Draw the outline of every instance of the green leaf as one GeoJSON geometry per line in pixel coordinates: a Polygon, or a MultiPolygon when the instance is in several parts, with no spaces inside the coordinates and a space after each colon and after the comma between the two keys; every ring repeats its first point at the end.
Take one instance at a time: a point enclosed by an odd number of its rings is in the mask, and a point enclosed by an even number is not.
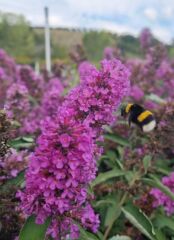
{"type": "Polygon", "coordinates": [[[100,240],[103,240],[104,239],[104,235],[99,231],[96,233],[100,240]]]}
{"type": "Polygon", "coordinates": [[[103,129],[107,132],[109,133],[113,133],[113,131],[111,127],[107,125],[104,125],[103,129]]]}
{"type": "Polygon", "coordinates": [[[121,208],[123,209],[122,210],[125,215],[125,216],[135,227],[147,237],[151,240],[156,240],[155,235],[154,228],[149,218],[143,213],[141,209],[139,209],[133,205],[131,204],[121,208]]]}
{"type": "Polygon", "coordinates": [[[11,188],[12,186],[21,187],[22,183],[23,184],[25,180],[24,173],[25,175],[25,170],[21,171],[15,178],[12,178],[8,180],[1,186],[0,190],[4,192],[7,191],[11,191],[11,188]]]}
{"type": "Polygon", "coordinates": [[[105,219],[105,224],[104,222],[105,227],[110,226],[108,225],[112,224],[114,218],[114,223],[119,216],[120,216],[121,212],[121,208],[119,206],[113,205],[111,206],[107,209],[107,211],[105,219]]]}
{"type": "Polygon", "coordinates": [[[172,217],[168,217],[163,215],[157,215],[154,220],[154,225],[159,229],[164,229],[162,228],[167,227],[173,230],[174,232],[174,219],[172,217]]]}
{"type": "Polygon", "coordinates": [[[135,182],[135,181],[140,179],[140,177],[141,177],[139,172],[135,171],[127,171],[125,175],[125,177],[127,181],[129,186],[132,186],[135,182]]]}
{"type": "Polygon", "coordinates": [[[130,240],[132,239],[128,236],[125,236],[117,235],[112,237],[108,240],[130,240]]]}
{"type": "Polygon", "coordinates": [[[19,236],[19,240],[43,240],[45,239],[45,235],[48,227],[51,221],[51,219],[49,218],[46,220],[44,224],[36,224],[35,221],[35,215],[34,217],[33,215],[29,217],[22,228],[19,236]]]}
{"type": "Polygon", "coordinates": [[[115,152],[111,150],[108,150],[106,153],[106,154],[110,160],[115,161],[116,157],[117,157],[115,152]]]}
{"type": "Polygon", "coordinates": [[[93,195],[94,194],[94,190],[92,189],[91,185],[88,185],[87,190],[87,191],[89,195],[93,195]]]}
{"type": "Polygon", "coordinates": [[[161,230],[157,229],[155,229],[155,235],[157,240],[167,240],[164,234],[163,234],[161,230]]]}
{"type": "Polygon", "coordinates": [[[111,178],[120,176],[125,175],[125,172],[117,169],[113,169],[113,170],[108,171],[104,173],[100,173],[96,178],[91,184],[91,187],[93,187],[101,183],[106,181],[107,180],[111,178]]]}
{"type": "Polygon", "coordinates": [[[118,158],[118,156],[115,151],[111,150],[108,150],[106,153],[107,161],[105,158],[105,163],[112,168],[116,168],[123,169],[122,165],[118,158]]]}
{"type": "Polygon", "coordinates": [[[104,135],[105,139],[106,139],[119,144],[123,146],[130,146],[130,144],[128,140],[127,139],[115,134],[106,134],[104,135]]]}
{"type": "Polygon", "coordinates": [[[34,139],[30,136],[24,136],[26,137],[22,137],[22,141],[23,140],[26,142],[33,143],[34,141],[34,139]]]}
{"type": "Polygon", "coordinates": [[[110,205],[114,203],[114,200],[108,199],[103,200],[105,199],[101,200],[99,200],[93,203],[93,205],[95,208],[99,207],[103,205],[110,205]]]}
{"type": "Polygon", "coordinates": [[[145,171],[146,174],[148,169],[151,165],[151,162],[152,156],[150,155],[146,155],[143,159],[143,163],[145,171]]]}
{"type": "Polygon", "coordinates": [[[120,199],[120,195],[119,194],[115,194],[110,197],[106,199],[112,201],[108,207],[106,212],[105,217],[104,226],[107,227],[113,225],[113,223],[117,220],[121,213],[120,199]]]}
{"type": "Polygon", "coordinates": [[[156,172],[161,173],[165,175],[169,175],[170,174],[170,170],[160,167],[156,166],[156,172]]]}
{"type": "Polygon", "coordinates": [[[80,239],[81,240],[99,240],[99,238],[95,235],[86,230],[79,225],[81,224],[77,224],[79,228],[80,232],[80,236],[81,234],[80,239]]]}
{"type": "Polygon", "coordinates": [[[174,200],[174,193],[170,191],[170,189],[166,186],[161,183],[159,179],[152,175],[149,176],[154,179],[146,178],[141,179],[147,184],[151,186],[155,187],[159,189],[173,200],[174,200]]]}
{"type": "Polygon", "coordinates": [[[18,149],[16,150],[22,149],[26,149],[30,148],[34,146],[34,140],[30,137],[22,137],[20,138],[21,137],[14,139],[9,142],[9,145],[13,148],[18,149]]]}

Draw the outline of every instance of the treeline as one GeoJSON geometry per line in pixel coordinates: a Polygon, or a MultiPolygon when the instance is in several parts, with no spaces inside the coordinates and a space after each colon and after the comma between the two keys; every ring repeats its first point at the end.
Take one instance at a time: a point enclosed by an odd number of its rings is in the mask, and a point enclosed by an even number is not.
{"type": "MultiPolygon", "coordinates": [[[[101,59],[103,55],[103,49],[107,46],[115,47],[119,47],[123,54],[129,57],[139,56],[140,48],[139,40],[135,37],[130,35],[125,35],[121,36],[107,32],[103,31],[77,31],[61,29],[51,29],[51,51],[53,60],[58,59],[62,59],[66,60],[69,59],[69,53],[73,47],[77,44],[81,44],[85,51],[88,58],[92,61],[97,61],[101,59]]],[[[18,63],[22,63],[33,64],[37,61],[44,63],[44,28],[37,28],[31,27],[27,21],[24,16],[10,13],[0,13],[0,47],[6,50],[9,54],[15,58],[18,63]]],[[[173,46],[168,46],[171,53],[174,53],[174,49],[173,46]]]]}

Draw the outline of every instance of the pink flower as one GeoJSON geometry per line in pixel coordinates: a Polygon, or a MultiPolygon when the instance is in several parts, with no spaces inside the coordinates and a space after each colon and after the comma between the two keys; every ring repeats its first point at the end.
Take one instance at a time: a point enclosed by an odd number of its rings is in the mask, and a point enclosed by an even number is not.
{"type": "MultiPolygon", "coordinates": [[[[155,208],[159,206],[163,206],[165,211],[166,211],[167,215],[172,215],[174,212],[174,202],[173,200],[158,189],[157,188],[153,188],[150,193],[154,198],[153,206],[155,207],[155,208]]],[[[162,183],[170,189],[170,191],[174,193],[174,173],[172,173],[168,176],[166,176],[162,178],[162,183]]]]}
{"type": "Polygon", "coordinates": [[[73,223],[72,219],[78,220],[84,228],[88,228],[95,232],[97,231],[99,224],[99,216],[95,214],[87,200],[87,185],[95,178],[96,172],[96,161],[100,155],[101,149],[97,146],[96,142],[101,136],[103,131],[102,126],[110,123],[114,120],[113,113],[118,107],[123,97],[128,93],[129,87],[129,72],[125,66],[118,60],[107,61],[103,60],[100,72],[92,66],[92,71],[89,71],[89,76],[78,86],[69,93],[62,105],[58,108],[57,113],[53,119],[49,118],[45,119],[43,125],[42,132],[37,141],[38,145],[30,159],[30,163],[26,175],[26,191],[18,193],[22,201],[21,208],[28,215],[35,214],[37,223],[43,223],[48,216],[52,216],[52,221],[48,232],[54,239],[60,239],[60,234],[65,237],[67,234],[67,229],[70,233],[71,239],[78,235],[78,227],[73,223]],[[61,220],[57,217],[60,216],[61,220]]]}
{"type": "Polygon", "coordinates": [[[144,92],[136,85],[135,85],[131,87],[130,95],[133,99],[134,98],[135,101],[140,101],[144,96],[144,92]]]}

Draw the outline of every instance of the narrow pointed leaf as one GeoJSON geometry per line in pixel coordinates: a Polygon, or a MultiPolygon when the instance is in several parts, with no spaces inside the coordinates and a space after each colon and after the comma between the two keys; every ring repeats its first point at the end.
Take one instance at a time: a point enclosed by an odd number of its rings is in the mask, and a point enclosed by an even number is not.
{"type": "Polygon", "coordinates": [[[105,172],[106,173],[100,173],[96,178],[91,184],[92,188],[93,187],[101,183],[106,181],[107,180],[111,178],[120,176],[125,175],[125,172],[121,170],[117,169],[113,169],[113,170],[105,172]]]}
{"type": "Polygon", "coordinates": [[[112,237],[108,240],[130,240],[132,239],[128,236],[125,236],[117,235],[112,237]]]}
{"type": "Polygon", "coordinates": [[[131,204],[128,205],[122,208],[123,213],[124,213],[126,218],[141,232],[147,237],[151,240],[156,240],[155,235],[154,228],[149,218],[139,209],[133,205],[131,204]]]}
{"type": "Polygon", "coordinates": [[[104,135],[105,139],[106,139],[121,145],[124,146],[130,146],[130,144],[128,140],[127,139],[115,134],[106,134],[104,135]]]}

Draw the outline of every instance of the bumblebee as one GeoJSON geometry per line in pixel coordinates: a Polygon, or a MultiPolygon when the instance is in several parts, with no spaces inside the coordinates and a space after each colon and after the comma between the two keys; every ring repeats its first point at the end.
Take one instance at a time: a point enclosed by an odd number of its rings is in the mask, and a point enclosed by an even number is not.
{"type": "Polygon", "coordinates": [[[152,112],[149,111],[144,109],[143,107],[137,104],[134,104],[130,103],[121,109],[121,116],[125,117],[129,116],[128,119],[129,126],[131,126],[131,123],[133,123],[140,127],[140,129],[144,132],[148,132],[153,131],[156,126],[156,120],[152,112]]]}

